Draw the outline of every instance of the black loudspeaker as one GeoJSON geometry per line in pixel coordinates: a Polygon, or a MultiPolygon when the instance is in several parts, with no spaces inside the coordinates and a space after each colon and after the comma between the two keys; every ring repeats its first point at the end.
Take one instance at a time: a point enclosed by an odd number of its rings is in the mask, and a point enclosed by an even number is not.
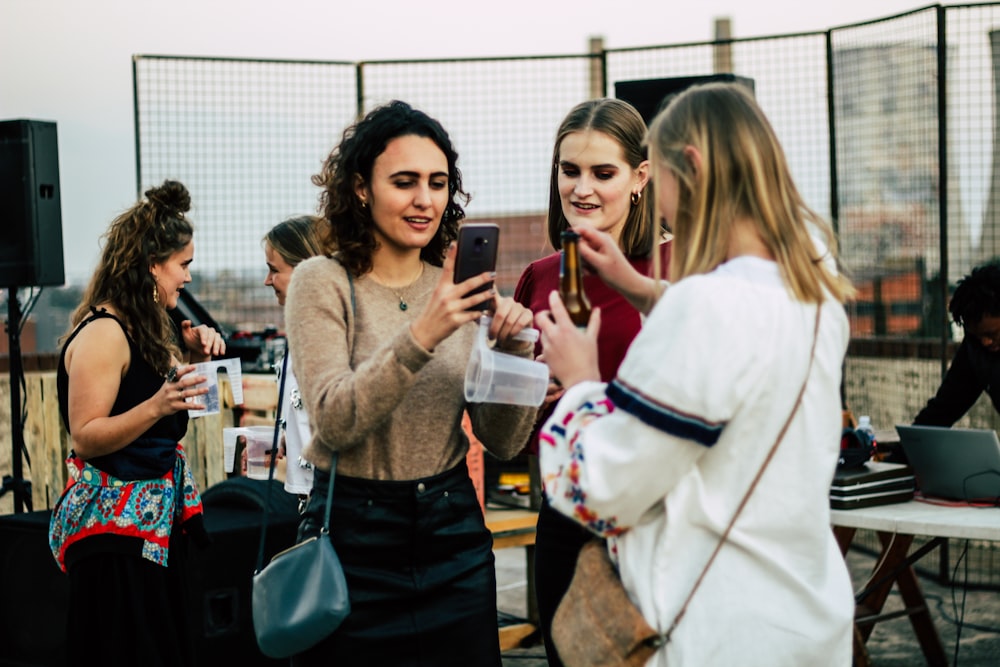
{"type": "Polygon", "coordinates": [[[43,286],[57,286],[65,284],[56,124],[52,122],[20,119],[0,122],[0,287],[43,286]]]}
{"type": "MultiPolygon", "coordinates": [[[[212,543],[203,550],[191,544],[187,560],[188,620],[199,665],[237,665],[244,667],[287,665],[287,661],[269,659],[259,651],[252,626],[251,585],[258,552],[262,513],[267,485],[272,484],[265,563],[276,553],[294,544],[299,521],[297,498],[284,491],[282,483],[235,478],[213,486],[203,493],[204,522],[212,543]]],[[[0,667],[54,667],[69,664],[66,632],[70,580],[58,569],[48,545],[49,511],[0,516],[0,667]]]]}
{"type": "Polygon", "coordinates": [[[69,594],[69,581],[56,564],[48,545],[49,511],[33,512],[0,516],[0,665],[8,667],[67,665],[66,622],[69,594]]]}
{"type": "Polygon", "coordinates": [[[251,591],[259,544],[262,514],[268,484],[272,485],[264,564],[276,553],[294,544],[299,522],[298,499],[284,491],[282,482],[257,480],[238,477],[215,484],[202,494],[205,524],[213,543],[205,550],[194,550],[189,561],[189,582],[190,622],[200,665],[237,664],[243,666],[287,665],[287,661],[272,660],[263,655],[258,648],[252,624],[251,591]]]}
{"type": "Polygon", "coordinates": [[[725,73],[721,74],[615,82],[615,96],[631,104],[639,111],[648,126],[659,112],[663,109],[673,96],[694,85],[715,82],[741,83],[747,87],[752,94],[756,90],[753,79],[732,74],[725,73]]]}

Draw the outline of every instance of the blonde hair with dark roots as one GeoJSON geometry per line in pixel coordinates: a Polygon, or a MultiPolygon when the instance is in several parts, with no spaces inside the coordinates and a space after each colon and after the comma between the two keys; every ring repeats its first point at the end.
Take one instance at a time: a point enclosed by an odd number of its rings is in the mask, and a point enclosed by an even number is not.
{"type": "MultiPolygon", "coordinates": [[[[590,130],[603,133],[620,145],[625,160],[633,170],[647,159],[645,143],[646,126],[640,113],[628,102],[612,98],[602,98],[582,102],[571,109],[558,128],[554,144],[551,168],[547,225],[548,238],[554,249],[559,251],[561,244],[561,232],[569,228],[563,209],[558,187],[558,181],[561,143],[569,134],[590,130]]],[[[637,205],[631,206],[619,240],[619,247],[627,257],[647,257],[657,242],[655,236],[665,231],[655,224],[655,202],[652,197],[644,196],[637,205]]]]}
{"type": "Polygon", "coordinates": [[[174,326],[164,306],[153,301],[154,279],[150,271],[152,264],[166,261],[171,255],[183,249],[193,238],[193,226],[184,215],[191,207],[190,193],[181,182],[167,180],[160,186],[147,190],[144,198],[113,220],[105,234],[101,258],[79,305],[71,317],[71,331],[90,314],[90,308],[109,303],[120,316],[143,359],[159,372],[166,374],[172,364],[171,357],[181,358],[174,326]]]}
{"type": "Polygon", "coordinates": [[[277,224],[268,231],[263,238],[263,242],[267,243],[289,266],[294,267],[304,260],[312,256],[324,254],[324,246],[322,225],[324,220],[315,216],[303,215],[289,218],[277,224]]]}
{"type": "Polygon", "coordinates": [[[827,292],[842,304],[854,294],[849,281],[826,264],[836,258],[836,239],[830,226],[807,206],[794,184],[784,152],[770,124],[750,93],[740,84],[711,83],[692,87],[677,96],[651,123],[648,142],[654,170],[669,169],[677,176],[680,190],[676,220],[669,221],[675,238],[670,271],[671,281],[712,271],[726,260],[731,229],[736,218],[749,218],[777,262],[783,278],[796,300],[821,304],[827,292]],[[822,256],[810,233],[810,223],[823,236],[829,256],[822,256]],[[683,151],[690,145],[701,155],[700,174],[683,151]]]}

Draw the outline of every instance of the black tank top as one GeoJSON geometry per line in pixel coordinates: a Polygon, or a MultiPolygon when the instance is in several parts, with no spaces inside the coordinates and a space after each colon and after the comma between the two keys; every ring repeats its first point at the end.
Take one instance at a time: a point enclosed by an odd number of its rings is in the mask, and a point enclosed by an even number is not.
{"type": "MultiPolygon", "coordinates": [[[[125,479],[144,478],[161,468],[172,464],[174,447],[187,431],[188,415],[185,410],[160,419],[134,442],[118,452],[91,459],[87,461],[100,469],[125,479]],[[136,455],[148,460],[150,453],[157,461],[151,470],[137,471],[133,469],[136,455]],[[169,461],[164,458],[170,452],[169,461]],[[137,449],[143,450],[143,455],[137,449]]],[[[57,385],[60,413],[66,429],[70,432],[68,416],[68,375],[65,364],[66,349],[79,332],[89,323],[99,318],[110,318],[116,321],[125,333],[131,356],[129,367],[121,381],[120,388],[109,416],[115,416],[126,412],[154,395],[163,384],[164,379],[142,356],[139,349],[120,320],[103,309],[99,311],[92,307],[93,314],[80,323],[63,345],[57,371],[57,385]]]]}

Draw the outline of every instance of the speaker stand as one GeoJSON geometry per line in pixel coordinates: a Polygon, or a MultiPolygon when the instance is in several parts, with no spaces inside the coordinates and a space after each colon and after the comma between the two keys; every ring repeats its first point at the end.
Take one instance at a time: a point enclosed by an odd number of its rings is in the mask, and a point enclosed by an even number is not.
{"type": "Polygon", "coordinates": [[[3,477],[3,484],[0,488],[0,497],[11,490],[14,495],[14,513],[21,513],[26,510],[32,512],[31,483],[23,478],[22,455],[27,455],[23,431],[21,397],[21,384],[24,376],[20,344],[20,326],[21,314],[16,287],[9,287],[7,330],[8,334],[9,350],[10,404],[12,450],[11,454],[12,468],[12,475],[3,477]]]}

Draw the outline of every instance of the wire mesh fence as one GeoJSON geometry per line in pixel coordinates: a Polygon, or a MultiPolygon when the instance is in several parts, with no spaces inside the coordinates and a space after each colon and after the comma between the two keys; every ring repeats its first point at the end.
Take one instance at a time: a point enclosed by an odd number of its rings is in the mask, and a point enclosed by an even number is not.
{"type": "MultiPolygon", "coordinates": [[[[304,62],[145,56],[134,58],[137,165],[140,190],[169,177],[184,181],[192,191],[197,238],[195,295],[228,331],[283,327],[282,314],[270,290],[263,288],[264,262],[260,240],[266,230],[286,216],[316,211],[318,190],[309,181],[344,129],[357,115],[391,99],[403,99],[441,120],[457,146],[465,185],[473,198],[466,210],[470,219],[498,221],[502,229],[498,288],[510,294],[524,265],[549,252],[544,222],[552,145],[558,123],[573,105],[592,96],[614,96],[617,83],[732,72],[748,79],[783,144],[798,185],[809,205],[837,226],[845,269],[859,287],[859,298],[849,306],[853,338],[845,368],[844,401],[856,413],[870,414],[878,429],[909,421],[937,388],[958,336],[945,311],[951,288],[973,266],[1000,254],[1000,206],[994,203],[996,85],[994,80],[1000,4],[929,6],[889,18],[812,33],[611,50],[598,47],[585,54],[538,57],[370,62],[304,62]]],[[[997,427],[996,412],[985,399],[964,418],[962,425],[997,427]]]]}

